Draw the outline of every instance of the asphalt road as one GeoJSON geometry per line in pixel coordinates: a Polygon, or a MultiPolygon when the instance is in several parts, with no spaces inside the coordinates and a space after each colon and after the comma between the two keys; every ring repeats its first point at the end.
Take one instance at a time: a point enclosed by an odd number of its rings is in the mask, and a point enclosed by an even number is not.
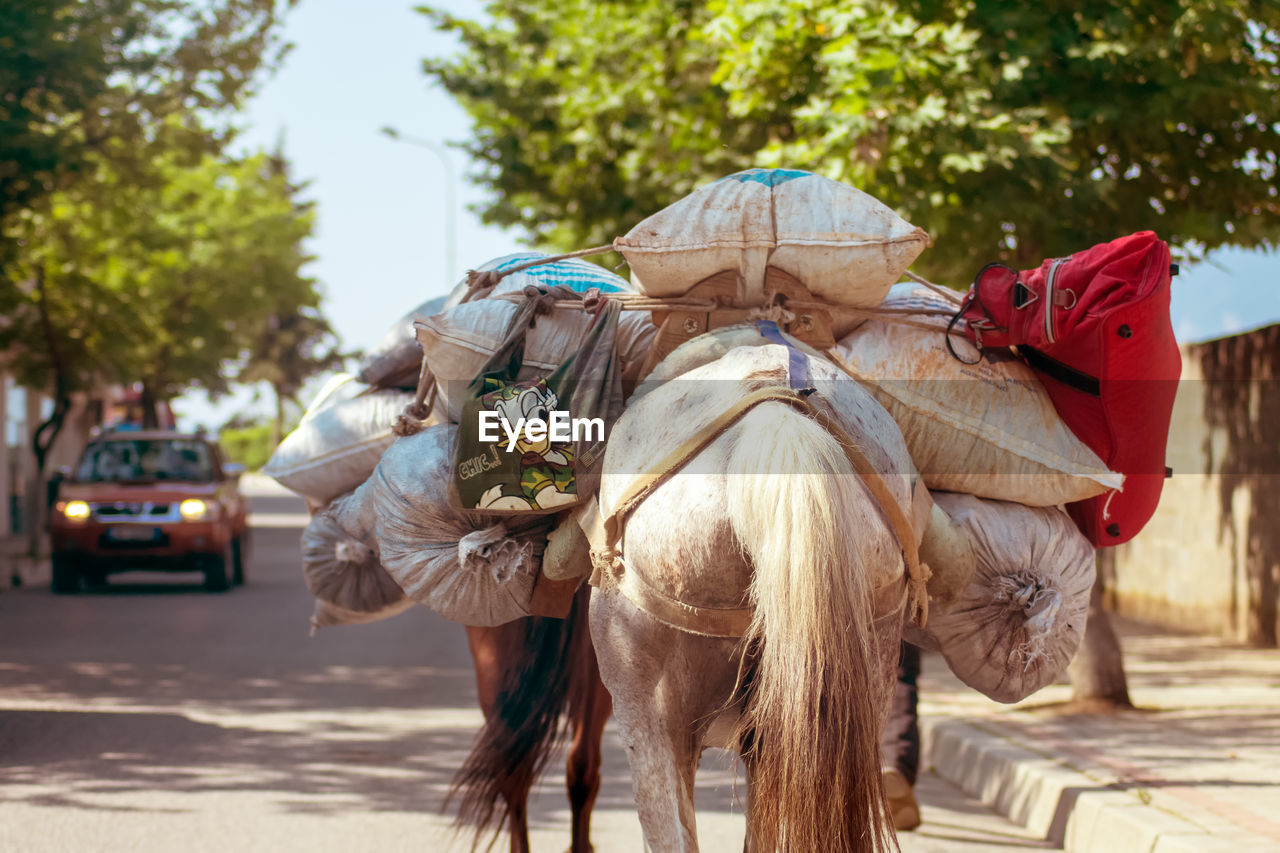
{"type": "MultiPolygon", "coordinates": [[[[299,577],[298,533],[306,515],[300,499],[258,487],[252,499],[255,526],[246,586],[218,596],[202,592],[199,575],[118,574],[104,590],[54,597],[46,577],[34,577],[21,589],[0,593],[0,851],[460,851],[470,842],[452,835],[441,797],[480,723],[463,629],[419,607],[382,623],[327,629],[308,637],[311,600],[299,577]]],[[[1033,838],[929,773],[920,784],[926,826],[901,838],[904,852],[988,853],[1043,849],[1033,838]]],[[[600,852],[642,850],[624,752],[611,725],[592,839],[600,852]]],[[[708,752],[699,775],[699,829],[705,851],[741,851],[742,819],[734,797],[735,776],[724,752],[708,752]]],[[[568,811],[557,760],[531,805],[534,851],[563,851],[568,843],[568,811]]]]}

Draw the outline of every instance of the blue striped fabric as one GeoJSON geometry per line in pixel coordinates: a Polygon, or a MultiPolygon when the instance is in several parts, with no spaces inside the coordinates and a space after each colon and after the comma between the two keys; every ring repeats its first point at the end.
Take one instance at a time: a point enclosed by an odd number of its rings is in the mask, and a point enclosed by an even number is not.
{"type": "MultiPolygon", "coordinates": [[[[634,288],[624,279],[596,265],[577,259],[567,259],[548,264],[535,266],[521,271],[504,280],[504,284],[519,276],[526,276],[546,285],[565,285],[577,292],[585,292],[595,287],[605,293],[633,292],[634,288]]],[[[511,256],[491,268],[501,271],[547,255],[535,251],[511,256]]]]}

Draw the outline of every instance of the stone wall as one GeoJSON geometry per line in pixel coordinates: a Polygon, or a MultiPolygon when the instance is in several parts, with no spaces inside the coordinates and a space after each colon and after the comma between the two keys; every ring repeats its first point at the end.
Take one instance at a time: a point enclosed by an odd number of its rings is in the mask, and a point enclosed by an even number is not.
{"type": "Polygon", "coordinates": [[[1219,634],[1234,640],[1269,646],[1277,645],[1277,614],[1280,609],[1280,324],[1247,333],[1183,348],[1183,372],[1171,427],[1167,459],[1175,474],[1166,481],[1159,509],[1145,529],[1104,563],[1110,602],[1119,612],[1172,627],[1219,634]]]}

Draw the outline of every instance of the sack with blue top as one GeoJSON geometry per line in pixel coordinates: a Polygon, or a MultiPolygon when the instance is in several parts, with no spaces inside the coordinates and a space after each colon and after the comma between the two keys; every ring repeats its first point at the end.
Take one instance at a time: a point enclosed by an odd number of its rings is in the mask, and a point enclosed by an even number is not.
{"type": "Polygon", "coordinates": [[[817,301],[863,309],[877,306],[902,273],[929,243],[927,233],[905,221],[877,199],[850,186],[806,171],[783,169],[749,169],[710,183],[640,222],[614,245],[625,257],[643,294],[667,298],[686,294],[697,284],[721,272],[731,271],[737,283],[736,303],[741,307],[767,304],[769,269],[799,281],[817,301]]]}
{"type": "MultiPolygon", "coordinates": [[[[637,292],[628,281],[595,264],[574,258],[529,265],[548,256],[537,252],[524,252],[495,259],[477,269],[473,275],[495,272],[496,285],[472,294],[472,298],[434,316],[416,321],[415,326],[426,364],[434,375],[439,402],[447,409],[450,422],[461,423],[463,401],[471,384],[507,342],[512,323],[525,307],[524,294],[549,292],[554,288],[565,288],[581,295],[596,290],[603,294],[637,292]]],[[[554,310],[536,317],[524,336],[521,365],[511,381],[544,378],[569,360],[579,350],[595,318],[583,310],[554,310]]],[[[648,311],[626,310],[618,318],[615,344],[624,380],[634,378],[649,351],[656,329],[648,311]]]]}
{"type": "Polygon", "coordinates": [[[891,286],[930,241],[927,234],[869,195],[845,184],[805,171],[785,169],[749,169],[710,183],[642,221],[613,244],[629,263],[637,289],[653,298],[702,301],[708,308],[654,312],[660,328],[646,366],[651,367],[684,342],[708,331],[759,317],[770,319],[798,340],[824,351],[855,327],[884,297],[891,286]]]}

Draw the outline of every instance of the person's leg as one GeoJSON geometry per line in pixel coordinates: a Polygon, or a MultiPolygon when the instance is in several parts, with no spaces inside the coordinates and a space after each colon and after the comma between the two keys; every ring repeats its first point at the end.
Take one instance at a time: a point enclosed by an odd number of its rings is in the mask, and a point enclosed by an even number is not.
{"type": "Polygon", "coordinates": [[[920,750],[920,740],[917,709],[918,695],[917,682],[920,670],[920,653],[917,648],[902,642],[897,677],[890,716],[887,722],[882,740],[882,756],[886,767],[893,767],[900,771],[912,787],[916,784],[920,750]]]}
{"type": "Polygon", "coordinates": [[[890,716],[886,724],[881,743],[883,769],[883,779],[891,817],[897,830],[904,831],[916,828],[921,821],[919,808],[912,790],[917,781],[920,747],[917,706],[918,700],[917,680],[920,670],[920,651],[915,647],[902,642],[900,652],[900,659],[890,716]]]}

